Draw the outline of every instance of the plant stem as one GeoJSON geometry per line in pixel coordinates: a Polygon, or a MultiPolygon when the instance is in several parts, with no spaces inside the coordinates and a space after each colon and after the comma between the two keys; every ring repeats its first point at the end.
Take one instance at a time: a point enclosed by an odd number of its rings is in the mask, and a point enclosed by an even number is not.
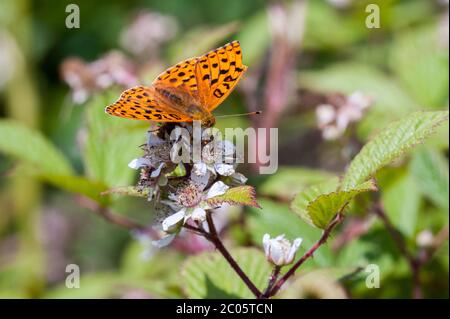
{"type": "Polygon", "coordinates": [[[86,197],[82,196],[78,196],[77,200],[81,206],[85,207],[102,217],[111,223],[130,230],[132,231],[136,231],[150,235],[154,234],[152,229],[141,224],[125,216],[119,215],[113,212],[109,209],[100,205],[94,201],[86,197]]]}
{"type": "Polygon", "coordinates": [[[419,260],[408,250],[405,239],[402,234],[392,223],[389,219],[382,206],[380,202],[374,205],[374,212],[384,224],[387,230],[400,252],[404,257],[407,261],[411,270],[412,274],[412,295],[414,299],[423,299],[423,294],[421,284],[420,275],[420,271],[423,263],[419,260]]]}
{"type": "Polygon", "coordinates": [[[237,263],[231,255],[223,244],[219,237],[216,229],[210,212],[208,211],[206,215],[206,218],[209,230],[209,237],[205,237],[212,242],[217,250],[221,253],[226,260],[234,270],[255,296],[257,298],[261,298],[262,294],[259,290],[244,272],[237,263]]]}
{"type": "Polygon", "coordinates": [[[263,294],[264,297],[267,296],[270,291],[278,278],[281,268],[280,266],[274,266],[274,268],[271,275],[270,275],[268,284],[266,289],[263,294]]]}
{"type": "Polygon", "coordinates": [[[331,233],[335,226],[339,224],[344,218],[343,211],[346,206],[344,206],[336,215],[324,231],[321,237],[302,257],[273,285],[273,287],[267,295],[264,296],[268,298],[275,295],[286,281],[290,278],[303,263],[308,259],[313,256],[316,250],[327,241],[331,233]]]}

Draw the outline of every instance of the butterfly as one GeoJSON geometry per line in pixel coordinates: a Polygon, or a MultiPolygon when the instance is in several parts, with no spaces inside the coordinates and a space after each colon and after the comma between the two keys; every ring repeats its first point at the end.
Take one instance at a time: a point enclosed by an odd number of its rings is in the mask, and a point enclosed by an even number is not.
{"type": "Polygon", "coordinates": [[[202,56],[189,59],[179,63],[171,67],[157,77],[150,86],[138,86],[124,91],[116,102],[106,107],[105,112],[112,115],[127,118],[142,120],[148,120],[160,122],[191,122],[195,120],[201,121],[202,125],[209,127],[215,124],[215,117],[210,113],[221,104],[232,91],[248,67],[242,64],[242,52],[239,41],[234,41],[209,52],[202,56]]]}

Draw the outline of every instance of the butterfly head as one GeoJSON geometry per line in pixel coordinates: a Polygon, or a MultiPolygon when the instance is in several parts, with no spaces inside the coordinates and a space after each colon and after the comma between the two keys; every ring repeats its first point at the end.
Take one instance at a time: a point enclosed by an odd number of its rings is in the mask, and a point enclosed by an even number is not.
{"type": "Polygon", "coordinates": [[[208,115],[201,119],[201,122],[202,126],[207,127],[212,127],[215,123],[216,121],[214,116],[210,113],[208,113],[208,115]]]}

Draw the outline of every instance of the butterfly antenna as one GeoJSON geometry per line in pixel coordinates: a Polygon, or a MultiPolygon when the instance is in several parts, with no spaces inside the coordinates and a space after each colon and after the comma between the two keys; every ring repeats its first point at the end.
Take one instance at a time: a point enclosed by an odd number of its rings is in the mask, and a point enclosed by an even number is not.
{"type": "Polygon", "coordinates": [[[233,117],[239,116],[254,115],[260,114],[263,112],[261,111],[253,111],[255,112],[251,112],[236,114],[224,115],[220,115],[216,116],[216,118],[220,118],[233,117]]]}

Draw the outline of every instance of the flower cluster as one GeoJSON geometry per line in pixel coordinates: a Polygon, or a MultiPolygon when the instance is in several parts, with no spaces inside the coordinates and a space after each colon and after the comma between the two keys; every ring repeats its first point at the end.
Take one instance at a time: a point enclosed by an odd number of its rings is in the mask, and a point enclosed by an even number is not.
{"type": "Polygon", "coordinates": [[[230,142],[219,140],[213,135],[203,134],[201,141],[201,154],[200,161],[194,163],[192,160],[193,156],[192,125],[188,123],[183,123],[178,125],[170,124],[163,125],[159,129],[148,133],[148,140],[144,147],[144,155],[129,162],[129,168],[140,169],[141,174],[138,186],[153,203],[159,224],[159,228],[163,234],[161,239],[154,242],[154,246],[161,247],[168,245],[180,231],[185,223],[192,223],[200,226],[206,219],[206,212],[219,206],[222,202],[216,199],[225,194],[231,187],[241,185],[246,182],[245,176],[240,173],[236,172],[236,154],[234,145],[230,142]],[[175,159],[183,149],[189,155],[179,162],[175,159]]]}
{"type": "Polygon", "coordinates": [[[92,94],[106,89],[114,85],[119,85],[125,87],[135,86],[138,82],[134,70],[133,64],[119,51],[112,51],[94,62],[88,63],[79,58],[69,58],[65,60],[61,66],[61,75],[63,79],[70,87],[72,91],[72,99],[75,103],[80,104],[85,103],[92,94]]]}
{"type": "Polygon", "coordinates": [[[339,99],[335,98],[334,104],[322,104],[316,107],[317,124],[322,133],[323,138],[329,140],[333,140],[338,138],[343,135],[343,134],[350,123],[359,121],[362,118],[364,110],[371,106],[372,102],[372,98],[360,92],[355,92],[348,96],[343,96],[339,99]]]}

